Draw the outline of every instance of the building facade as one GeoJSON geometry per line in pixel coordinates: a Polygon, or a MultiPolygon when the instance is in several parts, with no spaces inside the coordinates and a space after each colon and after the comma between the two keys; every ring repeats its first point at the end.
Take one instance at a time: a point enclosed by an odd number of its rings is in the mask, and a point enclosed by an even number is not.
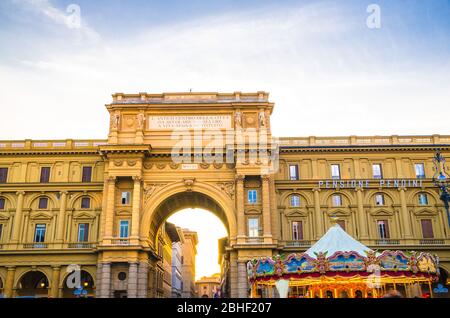
{"type": "Polygon", "coordinates": [[[187,229],[183,229],[182,231],[184,238],[184,242],[182,245],[182,257],[181,261],[182,267],[182,285],[181,289],[183,298],[195,298],[196,296],[195,282],[196,268],[196,258],[197,251],[196,247],[198,243],[198,237],[196,231],[191,231],[187,229]]]}
{"type": "Polygon", "coordinates": [[[182,298],[182,280],[183,282],[182,275],[182,245],[184,242],[184,238],[182,234],[179,242],[174,242],[172,245],[172,298],[182,298]]]}
{"type": "MultiPolygon", "coordinates": [[[[450,136],[374,136],[273,138],[270,123],[273,107],[266,92],[246,93],[224,93],[114,94],[112,103],[106,105],[110,118],[110,131],[106,140],[38,140],[0,141],[0,291],[5,297],[28,296],[72,297],[74,292],[67,283],[74,268],[80,273],[82,286],[91,297],[163,297],[171,294],[164,282],[170,285],[173,278],[164,276],[171,263],[161,265],[165,246],[172,243],[160,234],[167,218],[173,213],[187,207],[203,208],[217,214],[228,230],[226,253],[229,297],[247,297],[248,289],[245,262],[251,258],[303,251],[324,234],[332,218],[337,218],[346,231],[367,246],[377,249],[431,250],[440,257],[442,279],[446,281],[450,266],[450,231],[446,212],[431,179],[434,173],[432,158],[438,148],[446,158],[450,157],[450,136]]],[[[183,282],[183,296],[193,297],[195,270],[182,266],[193,277],[189,283],[183,282]]],[[[189,250],[195,258],[195,243],[189,250]]]]}
{"type": "Polygon", "coordinates": [[[219,298],[220,294],[219,292],[219,288],[221,281],[221,276],[219,273],[208,277],[207,276],[201,277],[198,281],[197,279],[196,284],[197,296],[200,298],[219,298]]]}

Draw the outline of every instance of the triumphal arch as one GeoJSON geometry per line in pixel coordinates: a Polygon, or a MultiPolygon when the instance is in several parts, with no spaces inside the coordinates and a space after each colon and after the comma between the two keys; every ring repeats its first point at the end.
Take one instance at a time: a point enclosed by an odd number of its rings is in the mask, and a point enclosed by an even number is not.
{"type": "Polygon", "coordinates": [[[107,144],[100,146],[100,152],[105,160],[105,180],[99,244],[99,259],[97,277],[97,296],[106,297],[110,294],[109,285],[112,264],[126,262],[130,264],[130,277],[137,277],[136,290],[128,290],[129,296],[146,296],[147,289],[143,278],[148,276],[149,268],[157,260],[151,256],[155,250],[157,234],[164,221],[173,213],[185,208],[196,207],[208,210],[216,214],[226,226],[229,236],[227,251],[230,267],[229,275],[232,297],[243,297],[247,295],[246,261],[253,256],[269,256],[277,245],[276,229],[278,220],[270,211],[276,207],[273,172],[277,167],[278,153],[271,136],[270,122],[273,106],[268,100],[268,94],[264,92],[245,94],[236,92],[231,94],[204,93],[192,94],[114,94],[112,103],[106,106],[110,114],[110,130],[107,144]],[[246,183],[262,190],[250,213],[261,214],[262,236],[248,238],[245,218],[246,202],[244,190],[246,183]],[[117,214],[121,214],[117,189],[132,189],[131,234],[128,239],[117,238],[117,214]],[[247,244],[250,240],[258,244],[247,244]]]}
{"type": "MultiPolygon", "coordinates": [[[[273,106],[266,93],[190,93],[114,94],[111,103],[106,105],[109,116],[108,138],[100,140],[0,140],[0,295],[7,297],[25,296],[74,297],[79,290],[69,286],[74,273],[80,273],[83,290],[91,297],[171,297],[170,254],[163,251],[172,242],[166,236],[175,235],[165,221],[171,214],[185,208],[197,207],[211,211],[224,223],[229,236],[221,240],[219,247],[225,296],[244,297],[249,296],[246,262],[254,258],[303,252],[322,237],[334,222],[362,243],[376,250],[394,249],[434,252],[440,259],[440,280],[432,287],[443,293],[450,270],[450,219],[433,179],[441,168],[432,160],[438,150],[446,158],[450,158],[450,135],[398,136],[273,137],[271,127],[273,106]]],[[[188,295],[195,297],[194,283],[188,295]]]]}

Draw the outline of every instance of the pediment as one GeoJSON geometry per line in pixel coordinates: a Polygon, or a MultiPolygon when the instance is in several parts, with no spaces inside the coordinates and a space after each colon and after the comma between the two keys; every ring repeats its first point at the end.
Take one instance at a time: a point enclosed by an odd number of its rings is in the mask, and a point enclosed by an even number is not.
{"type": "Polygon", "coordinates": [[[30,214],[30,219],[44,219],[51,220],[52,218],[52,214],[44,212],[35,212],[30,214]]]}
{"type": "Polygon", "coordinates": [[[80,213],[76,213],[72,216],[75,218],[86,218],[91,219],[95,218],[95,215],[90,214],[92,213],[86,212],[78,212],[80,213]]]}
{"type": "Polygon", "coordinates": [[[381,208],[383,209],[377,209],[370,212],[371,215],[376,216],[389,216],[393,215],[393,211],[387,210],[389,209],[385,209],[381,208]]]}
{"type": "Polygon", "coordinates": [[[339,209],[334,209],[327,211],[327,213],[330,216],[346,216],[350,215],[350,211],[349,210],[339,209]]]}
{"type": "Polygon", "coordinates": [[[438,213],[437,212],[427,208],[424,208],[424,209],[413,211],[413,214],[419,216],[426,216],[424,215],[430,216],[434,216],[438,213]]]}
{"type": "Polygon", "coordinates": [[[8,220],[10,218],[9,215],[3,214],[5,213],[0,213],[0,220],[8,220]]]}
{"type": "Polygon", "coordinates": [[[292,209],[285,212],[286,217],[287,216],[306,216],[308,214],[307,211],[300,209],[292,209]]]}

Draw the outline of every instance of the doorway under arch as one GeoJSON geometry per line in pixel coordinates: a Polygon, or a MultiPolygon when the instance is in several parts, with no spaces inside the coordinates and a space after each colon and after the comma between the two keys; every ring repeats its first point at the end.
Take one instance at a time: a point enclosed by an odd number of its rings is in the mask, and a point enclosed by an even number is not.
{"type": "Polygon", "coordinates": [[[69,277],[69,275],[65,277],[64,281],[63,282],[62,297],[65,298],[69,298],[90,297],[94,297],[95,295],[94,287],[95,285],[94,280],[90,273],[84,270],[81,270],[80,273],[81,276],[80,281],[82,291],[81,295],[76,292],[76,288],[70,288],[67,281],[69,277]]]}
{"type": "Polygon", "coordinates": [[[48,297],[49,281],[47,277],[43,272],[39,271],[29,271],[24,274],[20,279],[18,283],[17,294],[18,297],[34,297],[39,298],[44,297],[48,297]]]}

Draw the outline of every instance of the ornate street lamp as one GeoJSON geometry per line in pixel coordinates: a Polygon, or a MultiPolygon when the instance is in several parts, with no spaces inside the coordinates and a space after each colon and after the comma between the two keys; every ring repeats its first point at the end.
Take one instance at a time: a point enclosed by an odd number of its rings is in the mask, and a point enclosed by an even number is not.
{"type": "Polygon", "coordinates": [[[447,213],[448,223],[450,227],[450,213],[449,209],[450,195],[449,190],[450,192],[450,176],[447,172],[447,169],[445,165],[445,159],[438,149],[434,157],[433,161],[435,168],[435,172],[433,176],[433,181],[435,186],[439,187],[441,191],[440,198],[443,202],[447,213]]]}

